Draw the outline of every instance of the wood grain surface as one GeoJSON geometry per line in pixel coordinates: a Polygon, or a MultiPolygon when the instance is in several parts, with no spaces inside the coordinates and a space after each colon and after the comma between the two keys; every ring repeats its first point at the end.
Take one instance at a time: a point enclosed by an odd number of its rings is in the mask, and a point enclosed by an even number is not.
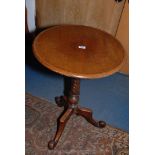
{"type": "Polygon", "coordinates": [[[43,65],[51,70],[66,76],[72,77],[85,78],[89,78],[89,79],[102,77],[110,75],[119,70],[122,66],[126,58],[126,54],[123,48],[119,42],[113,37],[107,33],[97,29],[85,26],[66,25],[62,26],[56,26],[48,29],[40,33],[35,39],[33,44],[33,48],[34,54],[39,61],[43,65]]]}
{"type": "Polygon", "coordinates": [[[115,36],[119,22],[125,0],[123,0],[119,3],[118,3],[114,0],[36,0],[36,22],[37,28],[43,28],[55,25],[66,24],[80,25],[84,25],[93,27],[98,28],[105,31],[110,33],[115,36]]]}

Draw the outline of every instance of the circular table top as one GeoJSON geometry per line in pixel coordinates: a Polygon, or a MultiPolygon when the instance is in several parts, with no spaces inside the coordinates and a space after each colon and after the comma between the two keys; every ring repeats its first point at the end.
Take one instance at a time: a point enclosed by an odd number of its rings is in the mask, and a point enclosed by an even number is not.
{"type": "Polygon", "coordinates": [[[41,32],[35,39],[33,45],[33,51],[35,56],[41,64],[51,70],[63,75],[71,77],[92,79],[93,78],[98,78],[110,75],[118,71],[122,66],[126,57],[126,53],[121,45],[119,41],[118,41],[113,37],[109,34],[101,30],[90,27],[84,26],[65,25],[63,26],[57,26],[49,28],[41,32]]]}

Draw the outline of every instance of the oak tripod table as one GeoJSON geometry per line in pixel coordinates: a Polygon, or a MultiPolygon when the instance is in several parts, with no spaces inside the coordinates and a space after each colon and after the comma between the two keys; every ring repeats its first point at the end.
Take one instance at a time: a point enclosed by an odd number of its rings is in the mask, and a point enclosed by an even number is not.
{"type": "Polygon", "coordinates": [[[125,60],[126,54],[123,48],[119,42],[109,34],[101,30],[86,26],[64,25],[60,25],[49,28],[41,32],[35,39],[33,45],[33,51],[35,56],[39,62],[50,70],[51,70],[67,77],[70,79],[70,85],[68,95],[65,95],[55,98],[57,105],[64,107],[64,112],[58,120],[58,126],[57,131],[54,138],[50,140],[48,145],[49,149],[54,149],[59,140],[64,129],[65,125],[70,117],[74,113],[83,116],[88,122],[97,127],[102,128],[106,126],[106,123],[103,121],[96,121],[92,116],[92,110],[85,108],[81,108],[78,104],[80,92],[80,78],[91,79],[104,77],[112,74],[118,71],[123,65],[125,60]]]}

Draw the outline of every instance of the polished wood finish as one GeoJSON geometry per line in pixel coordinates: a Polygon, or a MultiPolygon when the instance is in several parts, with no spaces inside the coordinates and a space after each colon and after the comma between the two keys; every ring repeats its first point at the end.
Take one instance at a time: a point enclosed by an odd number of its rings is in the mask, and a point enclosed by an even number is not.
{"type": "Polygon", "coordinates": [[[56,26],[48,29],[40,33],[36,38],[33,44],[33,50],[36,57],[43,65],[51,70],[56,72],[70,77],[87,78],[91,79],[96,78],[104,77],[110,75],[119,70],[122,66],[126,58],[126,54],[124,50],[119,41],[118,41],[109,34],[103,31],[91,27],[83,26],[63,25],[65,26],[56,26]]]}
{"type": "Polygon", "coordinates": [[[102,128],[106,126],[106,123],[103,121],[98,121],[94,120],[92,114],[93,116],[93,113],[90,109],[86,108],[77,108],[76,110],[76,114],[84,117],[88,122],[97,127],[102,128]]]}
{"type": "Polygon", "coordinates": [[[37,28],[42,28],[51,26],[56,25],[65,24],[84,25],[93,27],[98,28],[107,32],[115,36],[119,22],[123,7],[124,7],[125,0],[123,0],[119,3],[114,0],[36,0],[36,24],[37,28]]]}
{"type": "Polygon", "coordinates": [[[70,78],[70,85],[71,83],[69,94],[68,96],[64,96],[56,97],[56,102],[58,106],[64,106],[64,110],[62,114],[58,120],[58,124],[57,131],[55,135],[54,140],[53,138],[49,141],[48,145],[49,149],[54,149],[58,142],[60,138],[65,127],[65,125],[72,114],[74,113],[81,116],[85,118],[88,122],[97,127],[102,128],[106,126],[106,123],[103,121],[97,121],[93,118],[93,114],[91,110],[87,108],[80,108],[78,105],[79,98],[80,92],[80,79],[76,78],[70,78]]]}
{"type": "Polygon", "coordinates": [[[80,108],[78,104],[79,100],[80,92],[80,78],[97,78],[107,76],[119,70],[123,64],[126,56],[125,52],[123,48],[119,42],[107,33],[97,29],[89,27],[83,26],[64,25],[50,28],[40,33],[35,39],[33,45],[33,50],[36,57],[43,65],[51,70],[66,76],[70,77],[69,80],[70,85],[68,90],[68,94],[65,90],[64,92],[64,96],[56,97],[56,102],[58,106],[63,106],[64,110],[62,114],[58,120],[58,126],[57,131],[55,137],[50,140],[48,145],[49,149],[54,149],[58,142],[61,136],[67,122],[71,115],[74,113],[83,117],[90,123],[95,126],[101,128],[105,127],[106,123],[103,121],[97,121],[93,118],[93,114],[91,110],[86,108],[80,108]]]}
{"type": "Polygon", "coordinates": [[[49,141],[48,145],[49,149],[54,149],[54,148],[58,142],[65,127],[65,125],[73,112],[73,109],[69,108],[65,111],[65,112],[59,120],[58,118],[58,128],[55,136],[54,139],[49,141]]]}

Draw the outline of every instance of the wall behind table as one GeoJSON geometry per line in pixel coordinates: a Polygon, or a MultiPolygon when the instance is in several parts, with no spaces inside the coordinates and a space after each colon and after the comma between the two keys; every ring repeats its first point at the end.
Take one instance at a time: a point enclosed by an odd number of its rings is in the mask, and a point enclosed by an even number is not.
{"type": "Polygon", "coordinates": [[[116,34],[116,38],[121,42],[126,51],[128,55],[127,60],[125,64],[121,70],[119,71],[126,74],[129,74],[129,4],[127,0],[126,1],[122,14],[118,29],[116,34]]]}
{"type": "Polygon", "coordinates": [[[35,0],[27,0],[25,1],[26,3],[27,17],[27,23],[29,32],[34,32],[36,28],[35,17],[36,15],[36,11],[35,0]]]}
{"type": "MultiPolygon", "coordinates": [[[[29,31],[31,32],[35,30],[37,28],[43,28],[54,25],[65,24],[77,24],[90,26],[98,28],[106,31],[117,37],[121,42],[126,50],[128,51],[128,40],[126,39],[128,36],[128,24],[126,21],[128,10],[126,12],[122,9],[127,7],[125,6],[124,8],[125,1],[125,0],[119,3],[116,3],[115,0],[35,0],[26,0],[26,5],[28,13],[28,23],[29,31]]],[[[129,74],[128,73],[128,60],[127,62],[123,68],[122,68],[121,72],[129,74]]]]}
{"type": "Polygon", "coordinates": [[[114,35],[116,34],[117,29],[120,18],[124,4],[125,0],[119,3],[115,2],[115,0],[36,0],[36,22],[37,28],[41,28],[46,27],[53,25],[66,24],[74,24],[91,26],[97,28],[104,30],[114,35]]]}

